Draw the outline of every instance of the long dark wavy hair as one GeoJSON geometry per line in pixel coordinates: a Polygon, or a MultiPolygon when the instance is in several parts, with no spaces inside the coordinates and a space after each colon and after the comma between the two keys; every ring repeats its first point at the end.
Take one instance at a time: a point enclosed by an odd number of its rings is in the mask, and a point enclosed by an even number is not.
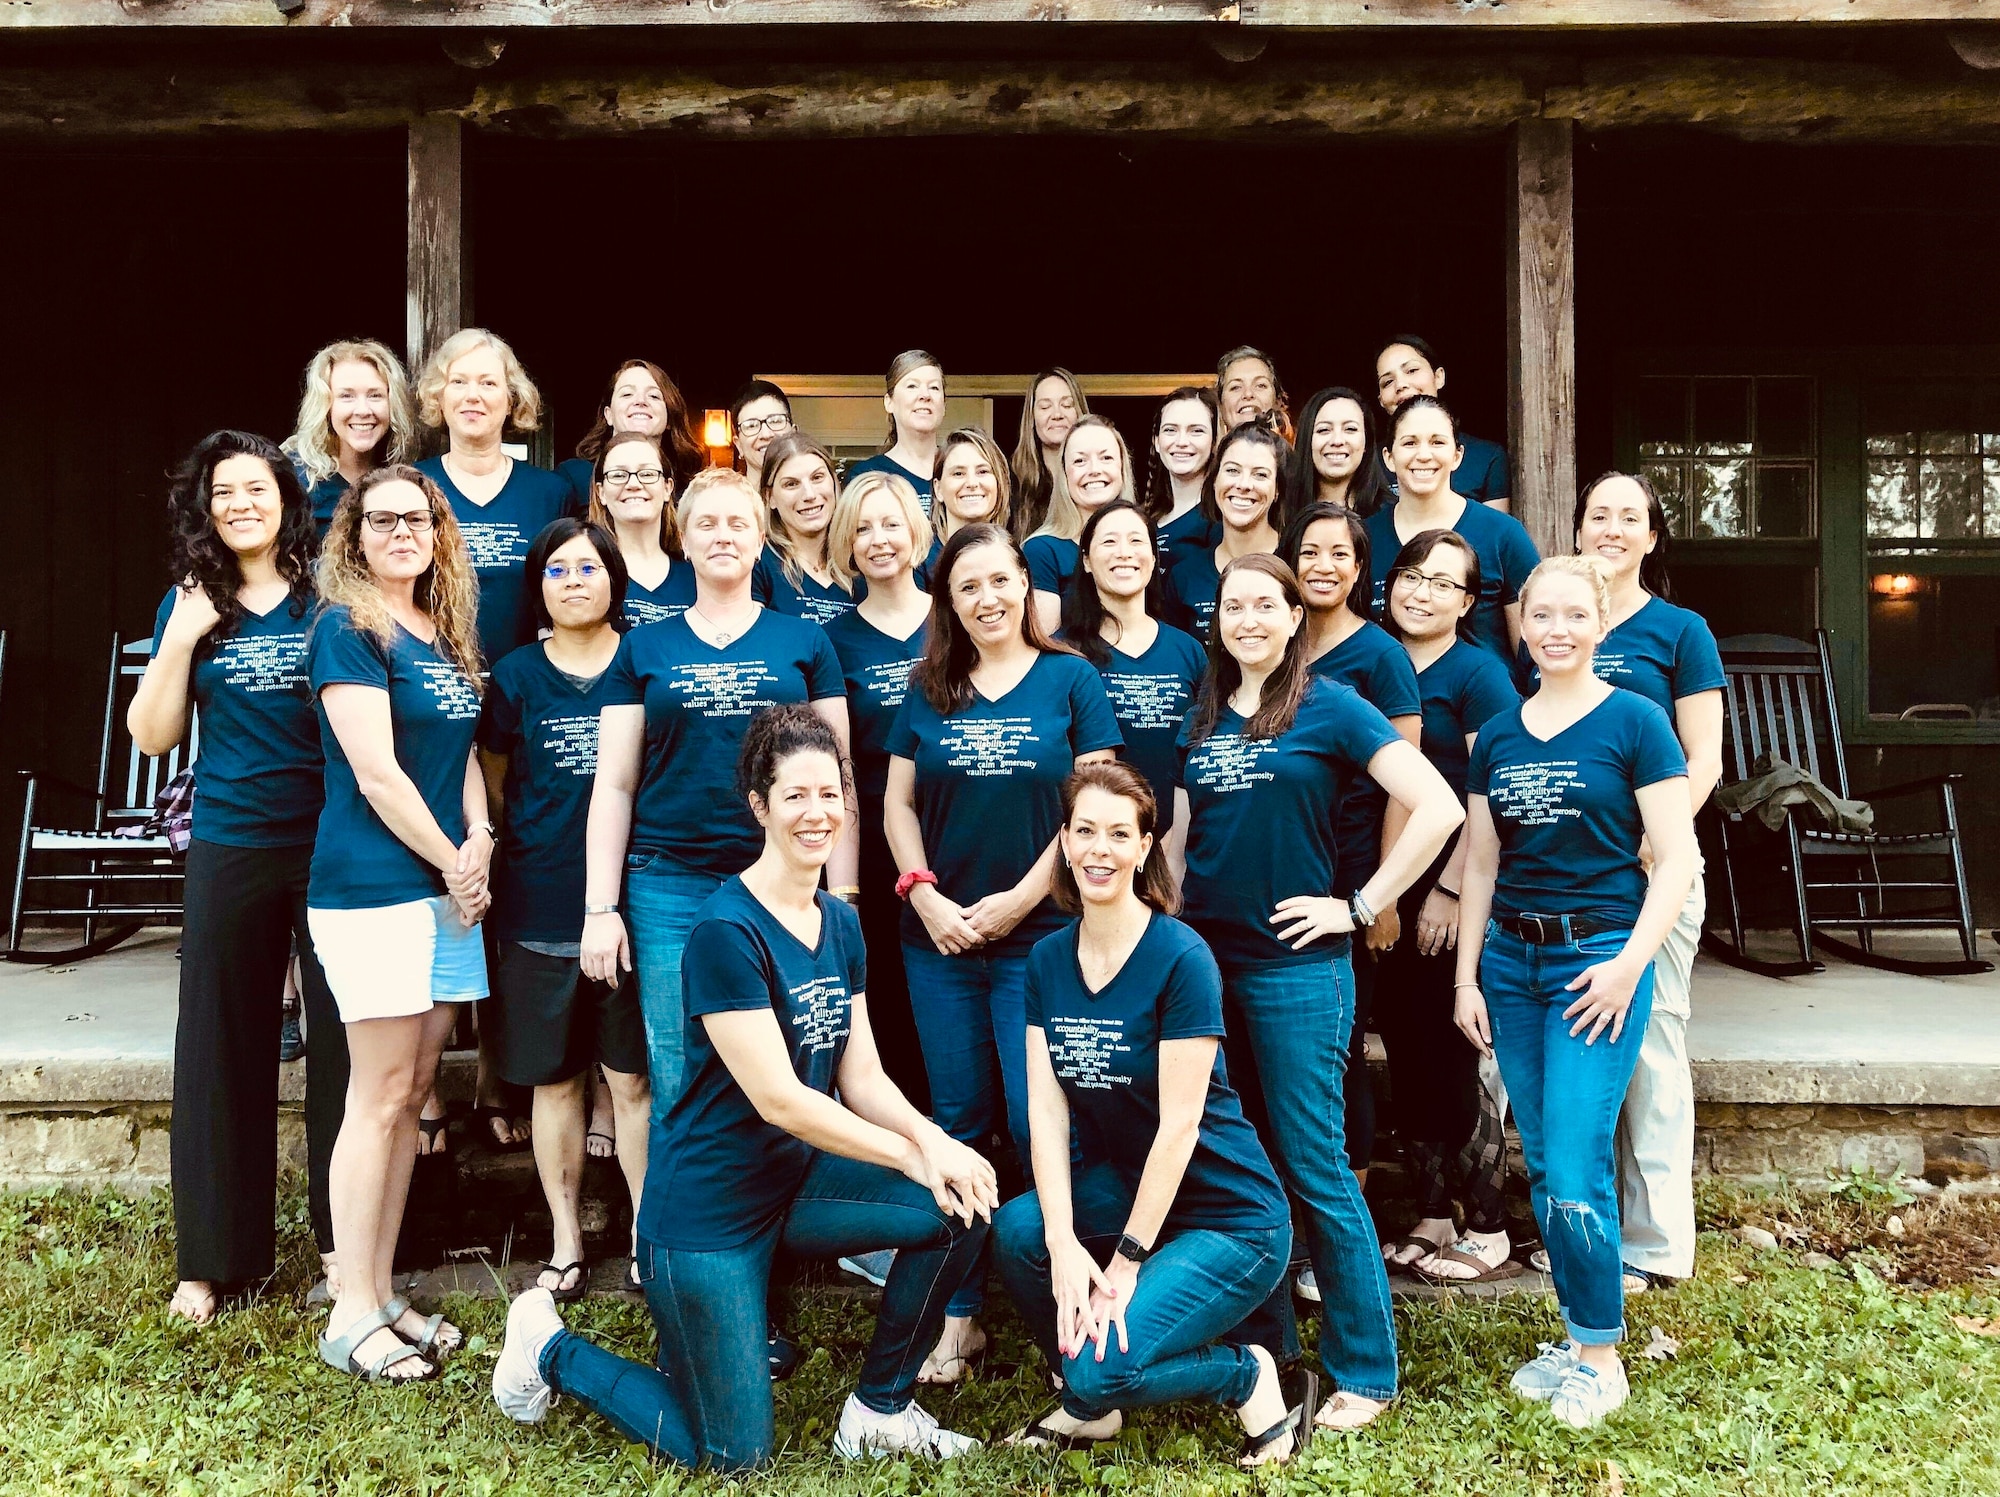
{"type": "MultiPolygon", "coordinates": [[[[1288,607],[1304,610],[1302,587],[1292,569],[1274,555],[1253,553],[1236,558],[1223,569],[1218,588],[1218,602],[1209,642],[1210,662],[1197,698],[1190,739],[1191,746],[1200,743],[1214,731],[1223,710],[1242,682],[1242,668],[1222,642],[1220,597],[1231,575],[1243,570],[1260,572],[1276,580],[1288,607]]],[[[1250,738],[1273,738],[1289,730],[1313,679],[1306,659],[1307,631],[1302,625],[1292,634],[1279,667],[1266,679],[1256,711],[1249,718],[1243,733],[1250,738]]]]}
{"type": "Polygon", "coordinates": [[[1637,486],[1646,501],[1648,525],[1655,542],[1653,548],[1641,561],[1639,580],[1646,593],[1670,603],[1674,600],[1666,561],[1672,531],[1660,496],[1649,480],[1642,475],[1611,470],[1597,476],[1580,490],[1573,510],[1572,539],[1579,530],[1593,492],[1608,480],[1625,478],[1637,486]]]}
{"type": "Polygon", "coordinates": [[[1223,437],[1215,390],[1212,386],[1183,385],[1171,391],[1156,410],[1153,420],[1147,454],[1146,469],[1141,488],[1142,502],[1149,516],[1157,522],[1167,517],[1172,512],[1174,497],[1172,478],[1158,452],[1159,430],[1165,409],[1176,402],[1192,400],[1201,403],[1208,411],[1211,422],[1211,453],[1207,471],[1204,475],[1204,493],[1213,474],[1223,437]]]}
{"type": "MultiPolygon", "coordinates": [[[[1025,582],[1029,571],[1019,545],[1005,528],[985,522],[960,527],[947,539],[931,574],[931,607],[924,652],[911,671],[911,682],[940,715],[949,715],[970,706],[974,695],[970,677],[979,660],[978,649],[960,622],[951,601],[951,578],[959,559],[968,549],[993,543],[1006,548],[1025,582]]],[[[1049,639],[1039,623],[1030,590],[1024,590],[1020,632],[1022,640],[1041,653],[1078,654],[1070,645],[1049,639]]]]}
{"type": "Polygon", "coordinates": [[[238,557],[221,538],[211,511],[210,495],[215,468],[232,457],[258,458],[270,470],[282,505],[274,564],[289,588],[291,617],[302,618],[315,599],[314,566],[319,543],[312,508],[292,462],[267,437],[227,428],[212,433],[199,441],[172,476],[169,498],[171,574],[177,586],[200,585],[220,617],[198,646],[197,655],[204,656],[238,631],[246,612],[236,595],[244,580],[238,557]]]}
{"type": "Polygon", "coordinates": [[[1312,460],[1312,431],[1324,406],[1341,399],[1353,401],[1361,413],[1364,431],[1362,457],[1349,483],[1346,507],[1364,518],[1373,514],[1390,495],[1377,448],[1378,419],[1375,403],[1349,387],[1337,386],[1317,390],[1303,409],[1297,426],[1298,440],[1294,450],[1290,489],[1296,503],[1314,502],[1318,495],[1319,476],[1312,460]]]}
{"type": "Polygon", "coordinates": [[[1357,572],[1346,599],[1346,607],[1361,618],[1369,619],[1373,593],[1371,541],[1366,526],[1358,514],[1347,507],[1331,502],[1316,501],[1301,508],[1282,530],[1276,554],[1296,572],[1305,535],[1311,525],[1325,519],[1344,523],[1355,556],[1357,572]]]}
{"type": "Polygon", "coordinates": [[[1135,513],[1144,524],[1149,551],[1156,559],[1144,593],[1144,609],[1149,618],[1161,620],[1166,599],[1165,567],[1158,559],[1158,536],[1153,520],[1141,505],[1127,498],[1117,498],[1100,507],[1088,517],[1080,537],[1077,568],[1072,585],[1062,593],[1061,628],[1064,640],[1100,669],[1110,663],[1110,644],[1102,638],[1100,631],[1106,612],[1096,586],[1086,576],[1083,567],[1098,527],[1106,517],[1123,512],[1135,513]]]}

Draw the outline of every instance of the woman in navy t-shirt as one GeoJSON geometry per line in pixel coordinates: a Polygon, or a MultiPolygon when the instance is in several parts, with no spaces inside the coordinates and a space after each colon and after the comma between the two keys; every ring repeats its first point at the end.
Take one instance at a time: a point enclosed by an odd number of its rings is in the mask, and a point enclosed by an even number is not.
{"type": "MultiPolygon", "coordinates": [[[[1382,346],[1375,363],[1379,407],[1390,418],[1412,397],[1439,398],[1446,384],[1446,372],[1433,346],[1421,337],[1401,333],[1382,346]]],[[[1511,513],[1511,484],[1507,454],[1498,443],[1467,434],[1462,437],[1463,458],[1451,476],[1452,491],[1503,513],[1511,513]]]]}
{"type": "MultiPolygon", "coordinates": [[[[1028,1157],[1023,990],[1028,949],[1060,921],[1047,896],[1061,816],[1061,786],[1076,764],[1111,758],[1122,738],[1098,674],[1074,649],[1048,641],[1032,610],[1026,564],[1007,532],[993,525],[960,528],[945,546],[933,587],[927,643],[889,737],[884,831],[899,870],[896,891],[907,900],[901,939],[936,1117],[945,1129],[968,1143],[984,1139],[1003,1119],[1024,1163],[1028,1157]]],[[[987,1342],[973,1318],[983,1302],[981,1274],[975,1273],[953,1298],[945,1329],[921,1376],[924,1381],[961,1381],[987,1342]]]]}
{"type": "Polygon", "coordinates": [[[419,1112],[461,1004],[486,997],[488,984],[480,923],[490,903],[487,876],[495,839],[473,743],[481,702],[476,579],[449,505],[433,481],[413,468],[394,464],[371,472],[343,498],[328,533],[317,577],[325,608],[311,632],[307,668],[320,713],[326,792],[311,863],[307,924],[347,1031],[353,1072],[329,1185],[340,1282],[319,1352],[333,1366],[368,1378],[401,1381],[436,1376],[435,1362],[461,1343],[458,1331],[436,1315],[425,1321],[391,1292],[391,1264],[416,1151],[419,1112]]]}
{"type": "Polygon", "coordinates": [[[1370,403],[1350,387],[1336,386],[1317,391],[1302,410],[1299,426],[1301,438],[1294,452],[1289,484],[1296,505],[1310,502],[1338,504],[1363,519],[1394,498],[1382,474],[1375,435],[1375,420],[1370,403]]]}
{"type": "Polygon", "coordinates": [[[836,465],[831,455],[819,444],[796,431],[774,440],[764,455],[760,491],[768,509],[769,537],[758,563],[759,594],[775,611],[826,625],[855,606],[857,586],[851,574],[835,566],[827,544],[837,495],[836,465]]]}
{"type": "Polygon", "coordinates": [[[1078,418],[1089,414],[1089,404],[1075,375],[1059,366],[1040,371],[1028,381],[1010,467],[1018,504],[1020,537],[1034,533],[1046,519],[1055,493],[1064,488],[1063,447],[1078,418]]]}
{"type": "Polygon", "coordinates": [[[415,465],[438,484],[452,508],[478,578],[480,649],[489,665],[525,641],[524,560],[534,536],[571,508],[569,485],[555,474],[510,457],[501,447],[506,430],[531,431],[540,424],[541,397],[509,345],[489,331],[472,327],[451,335],[432,356],[417,387],[419,416],[426,426],[448,432],[448,451],[415,465]]]}
{"type": "Polygon", "coordinates": [[[649,1098],[645,1033],[635,984],[629,978],[615,986],[591,981],[579,970],[587,820],[609,667],[621,640],[616,621],[626,575],[614,541],[600,526],[565,517],[543,530],[529,552],[531,622],[548,637],[523,646],[496,664],[483,708],[479,740],[493,805],[504,810],[504,833],[493,873],[494,904],[489,920],[496,956],[490,1041],[501,1080],[534,1090],[533,1148],[552,1219],[552,1249],[537,1281],[564,1302],[582,1297],[587,1276],[579,1208],[591,1083],[601,1062],[615,1118],[615,1145],[636,1216],[645,1169],[649,1098]]]}
{"type": "Polygon", "coordinates": [[[1291,451],[1283,439],[1260,423],[1239,426],[1220,442],[1205,509],[1216,521],[1213,544],[1206,536],[1169,551],[1169,587],[1186,627],[1213,650],[1212,631],[1220,573],[1238,556],[1274,553],[1290,506],[1287,471],[1291,451]]]}
{"type": "Polygon", "coordinates": [[[323,536],[341,497],[353,483],[380,464],[406,461],[417,443],[417,424],[407,377],[396,355],[376,340],[341,340],[320,349],[306,367],[295,430],[282,444],[307,492],[318,535],[323,536]]]}
{"type": "MultiPolygon", "coordinates": [[[[752,572],[764,543],[764,505],[745,477],[725,468],[700,473],[681,495],[676,522],[696,584],[696,601],[675,618],[630,630],[609,669],[589,823],[582,965],[587,976],[609,984],[636,968],[648,1044],[655,1117],[663,1117],[682,1087],[681,955],[697,909],[723,880],[755,857],[759,829],[732,789],[732,767],[754,713],[778,702],[811,702],[845,743],[849,721],[838,660],[819,625],[765,609],[752,595],[752,572]]],[[[856,881],[852,830],[832,859],[836,896],[852,898],[856,881]]]]}
{"type": "Polygon", "coordinates": [[[658,1334],[658,1363],[629,1361],[566,1330],[547,1289],[535,1288],[515,1300],[491,1385],[501,1410],[520,1422],[538,1422],[560,1392],[606,1418],[625,1438],[685,1467],[743,1470],[768,1462],[776,1448],[765,1306],[774,1255],[819,1258],[896,1248],[858,1386],[842,1410],[833,1444],[839,1455],[956,1456],[979,1442],[943,1429],[914,1401],[916,1353],[937,1332],[948,1293],[981,1250],[998,1196],[993,1166],[920,1115],[886,1076],[875,1053],[866,998],[867,965],[855,912],[818,888],[848,816],[845,744],[819,714],[796,702],[759,711],[734,766],[738,799],[761,827],[762,851],[702,904],[685,950],[689,1083],[670,1109],[652,1155],[637,1228],[639,1277],[658,1334]]]}
{"type": "MultiPolygon", "coordinates": [[[[1348,686],[1384,714],[1406,743],[1418,744],[1420,719],[1416,680],[1406,654],[1389,634],[1365,616],[1371,563],[1367,530],[1356,513],[1338,504],[1318,500],[1299,509],[1283,531],[1277,553],[1298,575],[1307,611],[1307,659],[1313,673],[1348,686]]],[[[1346,1090],[1346,1138],[1350,1161],[1364,1188],[1374,1143],[1375,1113],[1372,1083],[1367,1081],[1365,1037],[1372,1023],[1377,960],[1400,939],[1400,919],[1394,907],[1384,911],[1350,954],[1356,981],[1349,1072],[1357,1082],[1346,1090]]],[[[1365,883],[1378,866],[1382,848],[1394,840],[1402,825],[1400,808],[1391,813],[1386,795],[1363,775],[1348,787],[1338,813],[1339,875],[1333,893],[1347,896],[1365,883]]]]}
{"type": "Polygon", "coordinates": [[[1014,518],[1008,462],[993,439],[979,427],[967,427],[952,431],[941,444],[934,473],[934,498],[930,509],[931,549],[917,560],[916,585],[925,588],[944,541],[960,526],[984,522],[1010,529],[1014,518]]]}
{"type": "Polygon", "coordinates": [[[660,437],[618,431],[604,445],[593,462],[588,518],[614,535],[627,578],[620,618],[613,623],[623,631],[677,617],[693,603],[696,589],[692,567],[681,554],[674,509],[676,481],[660,437]]]}
{"type": "Polygon", "coordinates": [[[763,454],[774,440],[794,429],[790,399],[781,388],[768,381],[753,379],[740,388],[729,406],[732,437],[736,452],[738,469],[748,477],[754,487],[761,485],[763,454]]]}
{"type": "Polygon", "coordinates": [[[300,949],[302,994],[314,1043],[306,1095],[310,1216],[325,1268],[334,1267],[326,1172],[343,1110],[348,1066],[344,1032],[306,930],[305,899],[312,844],[323,794],[322,753],[304,664],[314,607],[312,565],[316,545],[310,505],[288,460],[262,436],[222,430],[199,442],[176,474],[170,497],[172,586],[157,610],[151,658],[126,715],[133,743],[144,754],[165,754],[184,742],[198,710],[202,753],[186,865],[174,1074],[172,1173],[179,1280],[169,1310],[201,1325],[217,1313],[222,1287],[265,1279],[275,1267],[277,1048],[287,967],[295,942],[300,949]]]}
{"type": "Polygon", "coordinates": [[[923,349],[909,349],[895,357],[886,373],[883,405],[890,422],[885,450],[848,466],[845,477],[849,481],[871,471],[899,475],[911,484],[928,516],[933,504],[932,480],[938,448],[938,435],[944,419],[946,383],[939,359],[923,349]]]}
{"type": "Polygon", "coordinates": [[[1623,1292],[1612,1138],[1651,1010],[1654,956],[1686,900],[1698,863],[1684,756],[1663,711],[1642,696],[1609,686],[1592,673],[1592,654],[1608,633],[1610,601],[1599,562],[1578,556],[1542,562],[1524,585],[1522,635],[1542,679],[1532,699],[1484,725],[1467,767],[1468,847],[1460,907],[1456,1021],[1475,1045],[1497,1056],[1521,1136],[1535,1215],[1543,1233],[1567,1338],[1515,1372],[1512,1386],[1521,1397],[1547,1401],[1559,1421],[1583,1429],[1622,1404],[1629,1388],[1615,1348],[1623,1333],[1623,1292]],[[1651,844],[1651,874],[1642,859],[1642,841],[1651,844]]]}
{"type": "Polygon", "coordinates": [[[1177,788],[1177,737],[1207,664],[1206,652],[1191,636],[1158,620],[1164,598],[1164,577],[1153,527],[1138,504],[1119,498],[1093,513],[1085,526],[1079,548],[1083,582],[1065,598],[1062,637],[1097,667],[1119,723],[1126,761],[1146,779],[1161,810],[1159,832],[1162,856],[1178,880],[1183,863],[1186,820],[1184,793],[1177,788]]]}
{"type": "Polygon", "coordinates": [[[643,360],[628,360],[617,368],[609,383],[596,421],[577,443],[574,457],[558,465],[556,472],[569,488],[569,513],[582,514],[591,503],[601,460],[614,434],[641,434],[657,438],[666,459],[669,495],[683,486],[705,464],[702,452],[695,440],[685,399],[675,383],[658,364],[643,360]]]}
{"type": "MultiPolygon", "coordinates": [[[[1714,636],[1700,615],[1672,603],[1666,560],[1669,530],[1659,497],[1644,477],[1609,472],[1579,494],[1574,519],[1577,550],[1610,568],[1611,632],[1593,654],[1593,670],[1601,680],[1646,697],[1667,713],[1687,760],[1689,800],[1697,815],[1712,793],[1721,773],[1724,674],[1714,636]]],[[[1704,882],[1698,871],[1679,916],[1655,957],[1654,1005],[1621,1117],[1617,1143],[1622,1233],[1628,1288],[1644,1288],[1653,1274],[1682,1279],[1693,1274],[1696,1236],[1693,1194],[1694,1096],[1686,1042],[1692,968],[1706,912],[1704,882]]]]}
{"type": "MultiPolygon", "coordinates": [[[[1356,1428],[1372,1419],[1397,1391],[1395,1336],[1386,1276],[1367,1208],[1346,1157],[1343,1136],[1343,1077],[1351,1038],[1353,986],[1348,950],[1350,932],[1371,923],[1428,864],[1463,816],[1440,775],[1353,689],[1311,674],[1306,662],[1305,609],[1296,576],[1277,558],[1256,553],[1231,562],[1221,581],[1209,672],[1182,734],[1182,780],[1190,800],[1185,917],[1213,948],[1222,969],[1228,1014],[1230,1068],[1246,1098],[1259,1098],[1268,1123],[1264,1141],[1301,1209],[1325,1318],[1320,1354],[1337,1390],[1316,1416],[1323,1427],[1356,1428]],[[1346,900],[1332,893],[1339,886],[1338,811],[1348,785],[1363,771],[1410,812],[1405,830],[1365,884],[1346,900]]],[[[1298,1351],[1290,1297],[1281,1291],[1250,1335],[1286,1361],[1298,1351]]]]}
{"type": "MultiPolygon", "coordinates": [[[[1504,1210],[1505,1142],[1499,1110],[1480,1083],[1479,1054],[1452,1022],[1458,913],[1466,843],[1461,835],[1401,897],[1403,936],[1382,958],[1378,980],[1392,999],[1377,1014],[1390,1069],[1397,1130],[1418,1198],[1419,1221],[1384,1250],[1389,1263],[1444,1282],[1516,1277],[1504,1210]],[[1464,1207],[1465,1229],[1461,1235],[1454,1221],[1454,1201],[1464,1207]]],[[[1388,623],[1414,667],[1422,706],[1422,751],[1462,799],[1470,750],[1485,722],[1519,705],[1511,675],[1497,657],[1459,635],[1479,590],[1478,557],[1456,532],[1434,529],[1413,539],[1388,566],[1388,623]]]]}
{"type": "Polygon", "coordinates": [[[1094,512],[1115,499],[1137,500],[1131,457],[1118,430],[1106,417],[1085,415],[1074,423],[1062,447],[1064,482],[1051,493],[1048,511],[1034,533],[1021,545],[1030,573],[1038,622],[1051,635],[1061,627],[1063,601],[1077,584],[1078,543],[1085,523],[1094,512]]]}
{"type": "Polygon", "coordinates": [[[1213,545],[1219,538],[1219,523],[1203,504],[1212,472],[1219,422],[1213,387],[1190,385],[1172,390],[1155,413],[1143,487],[1143,505],[1156,527],[1162,564],[1170,566],[1173,550],[1182,545],[1213,545]]]}
{"type": "Polygon", "coordinates": [[[1124,764],[1093,764],[1078,769],[1064,787],[1065,817],[1053,897],[1078,919],[1037,943],[1028,960],[1027,1043],[1036,1190],[1009,1203],[995,1220],[996,1258],[1011,1295],[1063,1393],[1060,1401],[1021,1430],[1013,1443],[1077,1448],[1117,1437],[1126,1409],[1201,1398],[1233,1408],[1246,1431],[1245,1466],[1290,1459],[1309,1437],[1315,1379],[1289,1417],[1276,1363],[1265,1347],[1226,1344],[1224,1339],[1282,1283],[1291,1245],[1289,1209],[1275,1173],[1230,1084],[1220,1054],[1223,985],[1214,958],[1194,931],[1173,918],[1179,890],[1157,847],[1156,802],[1144,778],[1124,764]],[[1072,1133],[1084,1141],[1073,1167],[1072,1133]]]}
{"type": "Polygon", "coordinates": [[[884,1066],[906,1096],[928,1111],[930,1096],[904,969],[900,931],[902,907],[894,892],[898,870],[884,833],[883,814],[889,761],[888,736],[908,690],[912,668],[923,653],[931,600],[914,579],[915,562],[930,552],[931,527],[912,488],[895,474],[869,473],[847,484],[835,506],[829,547],[841,573],[854,579],[863,601],[825,626],[839,660],[847,697],[860,828],[857,908],[869,957],[871,1022],[884,1066]]]}

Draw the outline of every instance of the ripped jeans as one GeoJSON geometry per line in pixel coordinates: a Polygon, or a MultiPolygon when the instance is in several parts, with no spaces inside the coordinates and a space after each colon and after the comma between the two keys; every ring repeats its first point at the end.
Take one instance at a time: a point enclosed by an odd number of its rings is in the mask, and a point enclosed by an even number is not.
{"type": "Polygon", "coordinates": [[[1489,922],[1480,967],[1496,1057],[1511,1100],[1525,1155],[1533,1210],[1541,1229],[1567,1334],[1580,1345],[1615,1345],[1623,1336],[1623,1271],[1613,1143],[1624,1099],[1646,1034],[1653,1001],[1653,968],[1649,961],[1634,992],[1619,1039],[1613,1043],[1608,1026],[1592,1045],[1570,1034],[1564,1011],[1580,996],[1566,987],[1584,968],[1617,955],[1630,932],[1601,932],[1567,944],[1533,945],[1489,922]]]}

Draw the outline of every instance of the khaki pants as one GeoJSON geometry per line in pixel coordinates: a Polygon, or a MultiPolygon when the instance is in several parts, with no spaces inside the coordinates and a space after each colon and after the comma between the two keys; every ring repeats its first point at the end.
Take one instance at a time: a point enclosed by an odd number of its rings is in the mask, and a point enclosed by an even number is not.
{"type": "Polygon", "coordinates": [[[1695,1107],[1686,1041],[1692,968],[1705,915],[1705,886],[1699,870],[1679,917],[1656,956],[1653,1008],[1637,1066],[1622,1109],[1616,1140],[1623,1254],[1626,1265],[1677,1279],[1693,1275],[1696,1233],[1692,1183],[1695,1107]]]}

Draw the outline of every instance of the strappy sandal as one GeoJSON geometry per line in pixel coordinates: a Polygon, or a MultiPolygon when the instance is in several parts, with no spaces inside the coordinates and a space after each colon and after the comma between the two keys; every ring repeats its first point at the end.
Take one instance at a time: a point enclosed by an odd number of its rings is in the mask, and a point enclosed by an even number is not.
{"type": "MultiPolygon", "coordinates": [[[[450,1326],[441,1312],[427,1317],[423,1331],[413,1338],[405,1336],[406,1341],[433,1361],[440,1363],[463,1345],[463,1334],[454,1326],[450,1326]]],[[[392,1327],[412,1308],[406,1296],[391,1296],[384,1308],[392,1327]]]]}
{"type": "Polygon", "coordinates": [[[1445,1249],[1430,1239],[1412,1234],[1407,1234],[1387,1246],[1384,1255],[1385,1268],[1391,1273],[1415,1271],[1415,1265],[1445,1249]],[[1407,1248],[1420,1248],[1421,1252],[1418,1258],[1411,1260],[1400,1260],[1393,1256],[1407,1248]]]}
{"type": "Polygon", "coordinates": [[[1285,1465],[1297,1461],[1306,1451],[1312,1440],[1314,1425],[1313,1412],[1318,1403],[1319,1380],[1316,1373],[1307,1368],[1303,1374],[1303,1386],[1301,1401],[1291,1408],[1279,1422],[1260,1434],[1246,1438],[1239,1454],[1238,1466],[1252,1471],[1267,1465],[1285,1465]],[[1265,1453],[1288,1434],[1293,1436],[1293,1449],[1289,1455],[1281,1459],[1263,1460],[1265,1453]]]}
{"type": "Polygon", "coordinates": [[[917,1378],[917,1383],[929,1386],[952,1386],[969,1380],[973,1371],[986,1357],[991,1347],[991,1337],[981,1329],[979,1345],[967,1352],[961,1352],[933,1362],[934,1352],[927,1356],[917,1378]],[[948,1376],[946,1371],[956,1368],[955,1372],[948,1376]]]}
{"type": "Polygon", "coordinates": [[[1490,1265],[1474,1253],[1454,1246],[1434,1253],[1428,1263],[1410,1265],[1410,1271],[1427,1282],[1443,1286],[1454,1286],[1497,1282],[1520,1277],[1525,1271],[1524,1267],[1510,1257],[1497,1265],[1490,1265]],[[1470,1275],[1441,1275],[1431,1266],[1441,1262],[1449,1262],[1473,1269],[1470,1275]]]}
{"type": "Polygon", "coordinates": [[[1318,1411],[1313,1420],[1316,1427],[1333,1433],[1350,1433],[1363,1429],[1388,1408],[1387,1402],[1363,1398],[1359,1395],[1337,1390],[1318,1411]],[[1350,1409],[1360,1415],[1360,1404],[1364,1402],[1373,1406],[1361,1417],[1346,1419],[1341,1416],[1350,1409]]]}
{"type": "Polygon", "coordinates": [[[1117,1425],[1111,1434],[1095,1437],[1077,1433],[1064,1433],[1049,1429],[1046,1421],[1065,1411],[1060,1401],[1043,1411],[1022,1428],[1006,1438],[1001,1444],[1011,1447],[1064,1452],[1071,1451],[1087,1451],[1097,1446],[1115,1441],[1123,1431],[1122,1411],[1112,1411],[1118,1416],[1117,1425]]]}
{"type": "Polygon", "coordinates": [[[573,1303],[583,1298],[587,1290],[588,1276],[585,1261],[580,1258],[572,1263],[558,1264],[552,1261],[542,1263],[536,1271],[536,1287],[549,1287],[540,1285],[540,1277],[545,1274],[554,1274],[558,1280],[558,1285],[549,1290],[556,1304],[573,1303]],[[571,1274],[576,1274],[575,1284],[569,1288],[562,1287],[571,1274]]]}
{"type": "Polygon", "coordinates": [[[358,1360],[358,1347],[379,1330],[391,1327],[397,1316],[388,1304],[380,1309],[362,1317],[344,1335],[318,1338],[318,1351],[329,1366],[369,1383],[420,1383],[437,1379],[440,1368],[417,1347],[403,1341],[365,1365],[358,1360]],[[419,1375],[390,1377],[387,1371],[413,1358],[419,1361],[425,1370],[419,1375]]]}

